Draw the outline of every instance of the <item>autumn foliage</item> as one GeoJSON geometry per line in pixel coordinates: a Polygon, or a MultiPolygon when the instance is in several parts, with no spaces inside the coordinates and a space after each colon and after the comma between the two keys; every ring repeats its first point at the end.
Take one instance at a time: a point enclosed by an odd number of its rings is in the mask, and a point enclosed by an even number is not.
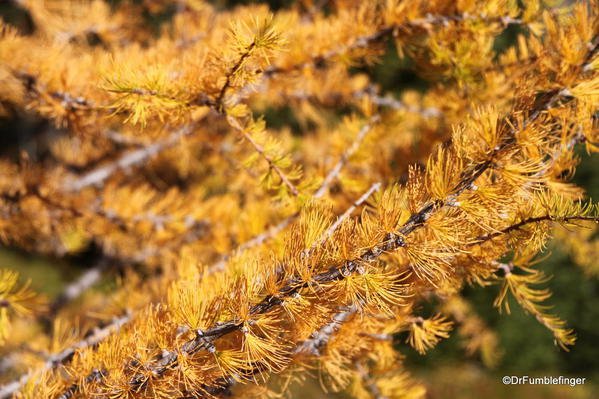
{"type": "Polygon", "coordinates": [[[222,9],[200,0],[158,1],[118,1],[22,0],[13,2],[31,17],[31,32],[0,24],[0,112],[6,119],[28,115],[48,122],[40,130],[35,151],[3,151],[0,158],[0,243],[47,256],[93,259],[86,272],[55,301],[46,302],[8,270],[0,270],[0,390],[0,398],[203,398],[286,394],[289,384],[317,374],[325,391],[345,391],[358,398],[423,398],[427,389],[402,366],[401,353],[410,346],[423,355],[456,329],[469,353],[492,365],[499,353],[497,338],[460,294],[465,285],[482,285],[498,292],[494,306],[505,313],[517,304],[544,326],[563,350],[575,343],[576,335],[550,308],[540,254],[555,233],[591,275],[598,272],[591,234],[599,217],[598,207],[572,182],[580,150],[599,151],[599,6],[592,0],[551,8],[538,1],[474,0],[301,1],[273,13],[265,4],[222,9]],[[429,86],[395,95],[373,78],[372,69],[393,52],[415,64],[429,86]],[[506,49],[493,46],[507,28],[518,34],[506,49]],[[98,291],[89,288],[104,276],[117,276],[118,283],[98,291]],[[284,122],[272,122],[276,113],[287,115],[284,122]]]}

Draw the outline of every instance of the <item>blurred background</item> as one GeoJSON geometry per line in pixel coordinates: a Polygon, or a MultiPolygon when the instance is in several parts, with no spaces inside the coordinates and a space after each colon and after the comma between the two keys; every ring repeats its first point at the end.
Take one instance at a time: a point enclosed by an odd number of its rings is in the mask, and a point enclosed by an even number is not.
{"type": "MultiPolygon", "coordinates": [[[[491,399],[514,398],[589,398],[599,398],[599,282],[597,278],[586,276],[568,255],[554,245],[549,245],[548,256],[539,267],[553,278],[545,285],[554,293],[549,301],[554,307],[554,311],[574,329],[578,337],[577,344],[567,353],[554,345],[552,335],[532,317],[523,313],[519,306],[512,306],[512,315],[500,315],[492,304],[500,287],[467,288],[464,295],[473,305],[476,311],[498,335],[503,354],[493,369],[485,367],[480,361],[466,356],[457,333],[453,334],[424,356],[420,355],[404,343],[406,336],[396,336],[397,348],[405,357],[406,368],[427,385],[429,398],[481,398],[491,399]],[[585,377],[587,382],[581,386],[504,386],[501,381],[503,375],[558,376],[585,377]]],[[[54,299],[66,284],[85,271],[85,254],[71,259],[48,259],[0,246],[0,267],[17,270],[24,280],[32,279],[32,289],[46,294],[50,300],[54,299]]],[[[391,47],[377,65],[358,69],[370,74],[384,89],[398,97],[407,90],[425,91],[429,83],[425,76],[420,76],[409,58],[400,59],[391,47]]],[[[24,151],[34,156],[38,148],[38,133],[47,129],[47,122],[30,115],[17,113],[10,117],[0,119],[0,156],[14,156],[24,151]]],[[[589,197],[599,201],[599,157],[592,158],[581,152],[581,161],[574,179],[578,185],[586,189],[589,197]]],[[[4,21],[17,27],[25,34],[34,29],[27,14],[16,2],[0,1],[0,16],[4,21]]],[[[323,393],[316,377],[300,388],[296,387],[292,396],[298,398],[344,398],[343,394],[323,393]]],[[[166,6],[164,1],[146,1],[147,4],[157,3],[157,8],[148,7],[146,18],[158,30],[174,11],[174,7],[166,6]]],[[[273,126],[294,125],[293,116],[280,110],[265,109],[267,125],[273,126]]],[[[499,52],[514,43],[517,34],[522,33],[517,26],[512,25],[496,39],[495,48],[499,52]]],[[[249,0],[233,1],[213,1],[216,6],[224,8],[254,2],[249,0]]],[[[267,1],[273,10],[287,6],[293,2],[287,0],[267,1]]],[[[108,290],[114,283],[109,276],[95,290],[108,290]]],[[[120,0],[109,0],[114,3],[120,0]]]]}

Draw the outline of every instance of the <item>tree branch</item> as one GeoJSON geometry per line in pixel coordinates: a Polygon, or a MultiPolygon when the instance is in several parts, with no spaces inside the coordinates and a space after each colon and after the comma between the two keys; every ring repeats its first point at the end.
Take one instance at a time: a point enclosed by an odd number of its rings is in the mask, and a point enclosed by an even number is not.
{"type": "Polygon", "coordinates": [[[509,226],[499,231],[482,236],[480,236],[474,241],[468,244],[468,246],[477,245],[520,229],[527,225],[546,221],[550,221],[566,223],[572,221],[591,221],[599,223],[599,216],[594,216],[574,215],[557,217],[550,215],[545,215],[543,216],[527,218],[519,222],[509,226]]]}
{"type": "Polygon", "coordinates": [[[116,160],[108,164],[95,169],[77,178],[70,178],[64,182],[64,190],[72,192],[81,190],[90,186],[101,185],[103,182],[117,171],[129,168],[137,165],[157,155],[161,152],[177,144],[181,138],[191,135],[199,123],[195,122],[184,126],[180,128],[161,141],[124,154],[116,160]]]}

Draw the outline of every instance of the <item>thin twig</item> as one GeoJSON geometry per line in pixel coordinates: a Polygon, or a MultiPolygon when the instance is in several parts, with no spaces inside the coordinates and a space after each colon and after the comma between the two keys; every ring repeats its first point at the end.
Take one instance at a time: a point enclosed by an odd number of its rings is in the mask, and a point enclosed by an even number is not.
{"type": "Polygon", "coordinates": [[[357,312],[357,306],[353,305],[345,309],[338,312],[332,317],[330,322],[311,334],[311,338],[304,341],[295,347],[292,354],[297,355],[303,353],[308,353],[315,356],[320,356],[320,349],[328,344],[334,333],[357,312]]]}
{"type": "Polygon", "coordinates": [[[66,304],[77,298],[97,283],[102,277],[103,272],[108,267],[108,263],[104,258],[84,272],[76,279],[67,285],[53,302],[50,306],[50,314],[55,315],[58,311],[61,308],[66,304]]]}
{"type": "Polygon", "coordinates": [[[220,91],[218,96],[216,100],[216,106],[221,110],[223,106],[224,97],[228,88],[230,87],[231,81],[233,77],[240,69],[243,65],[246,59],[251,55],[253,51],[256,47],[256,40],[254,40],[245,50],[226,76],[226,80],[223,86],[220,91]]]}
{"type": "Polygon", "coordinates": [[[372,194],[380,189],[382,183],[378,182],[371,185],[371,186],[362,196],[352,203],[352,205],[340,216],[337,219],[325,232],[311,247],[309,250],[309,252],[322,245],[336,230],[354,211],[358,207],[366,201],[372,194]]]}
{"type": "Polygon", "coordinates": [[[356,136],[351,145],[341,156],[336,165],[332,168],[323,181],[321,185],[314,195],[315,198],[319,198],[323,196],[325,192],[330,186],[335,178],[336,179],[342,169],[356,150],[357,150],[364,139],[367,133],[371,131],[374,125],[380,121],[380,115],[376,114],[362,127],[356,136]]]}
{"type": "Polygon", "coordinates": [[[368,390],[372,395],[374,399],[387,399],[387,397],[382,394],[376,383],[362,364],[358,362],[356,365],[356,369],[358,372],[365,385],[368,390]]]}
{"type": "Polygon", "coordinates": [[[298,196],[299,192],[297,189],[289,179],[277,165],[276,167],[275,161],[267,154],[262,146],[256,142],[246,130],[241,125],[239,121],[235,118],[229,115],[227,119],[230,125],[240,132],[242,135],[254,148],[269,164],[269,168],[275,171],[281,180],[284,185],[287,186],[290,191],[294,196],[298,196]]]}
{"type": "Polygon", "coordinates": [[[531,224],[546,221],[551,221],[563,223],[566,223],[570,221],[591,221],[599,223],[599,216],[572,215],[568,216],[560,216],[558,217],[550,215],[543,215],[543,216],[527,218],[519,222],[509,226],[499,231],[485,235],[480,236],[474,241],[468,244],[468,246],[478,245],[480,244],[498,237],[520,229],[525,226],[531,224]]]}
{"type": "Polygon", "coordinates": [[[424,118],[439,118],[443,113],[436,107],[429,107],[423,108],[415,106],[410,106],[398,100],[390,94],[387,94],[383,96],[377,94],[372,87],[367,87],[366,89],[354,92],[353,95],[358,99],[365,97],[370,98],[374,104],[390,108],[394,110],[407,112],[420,115],[424,118]]]}
{"type": "Polygon", "coordinates": [[[161,152],[177,144],[180,139],[193,133],[198,122],[183,126],[164,139],[158,142],[124,154],[116,160],[108,164],[93,170],[77,178],[72,178],[66,181],[64,185],[65,191],[78,191],[87,187],[101,184],[118,170],[127,169],[143,162],[157,155],[161,152]]]}

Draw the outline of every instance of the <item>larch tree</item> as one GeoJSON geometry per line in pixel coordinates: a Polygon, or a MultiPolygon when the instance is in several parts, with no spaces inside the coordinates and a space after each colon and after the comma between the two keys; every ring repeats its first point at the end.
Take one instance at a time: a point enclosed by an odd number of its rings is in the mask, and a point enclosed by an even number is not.
{"type": "Polygon", "coordinates": [[[456,329],[469,353],[492,365],[499,349],[496,336],[461,294],[465,285],[496,286],[495,308],[509,313],[510,298],[545,327],[564,351],[576,341],[575,331],[549,309],[541,258],[549,239],[555,234],[590,276],[597,273],[597,243],[593,237],[599,209],[571,180],[579,160],[576,150],[599,151],[599,4],[580,0],[551,9],[539,0],[360,0],[300,1],[274,12],[265,4],[222,8],[200,0],[140,1],[12,0],[28,16],[29,30],[0,24],[0,112],[5,118],[34,117],[41,121],[28,148],[0,148],[0,243],[29,252],[58,258],[94,253],[86,271],[52,302],[35,293],[5,264],[0,272],[0,398],[218,398],[226,395],[267,397],[287,393],[289,384],[316,373],[326,391],[344,390],[358,398],[423,398],[427,390],[403,367],[400,352],[408,345],[423,355],[456,329]],[[406,90],[397,98],[367,71],[391,51],[411,59],[430,84],[422,91],[406,90]],[[506,29],[516,27],[517,39],[501,52],[493,44],[506,29]],[[117,276],[118,283],[105,290],[89,289],[106,276],[117,276]],[[290,116],[282,123],[268,123],[275,110],[290,116]],[[432,313],[423,312],[424,301],[436,305],[432,313]]]}

